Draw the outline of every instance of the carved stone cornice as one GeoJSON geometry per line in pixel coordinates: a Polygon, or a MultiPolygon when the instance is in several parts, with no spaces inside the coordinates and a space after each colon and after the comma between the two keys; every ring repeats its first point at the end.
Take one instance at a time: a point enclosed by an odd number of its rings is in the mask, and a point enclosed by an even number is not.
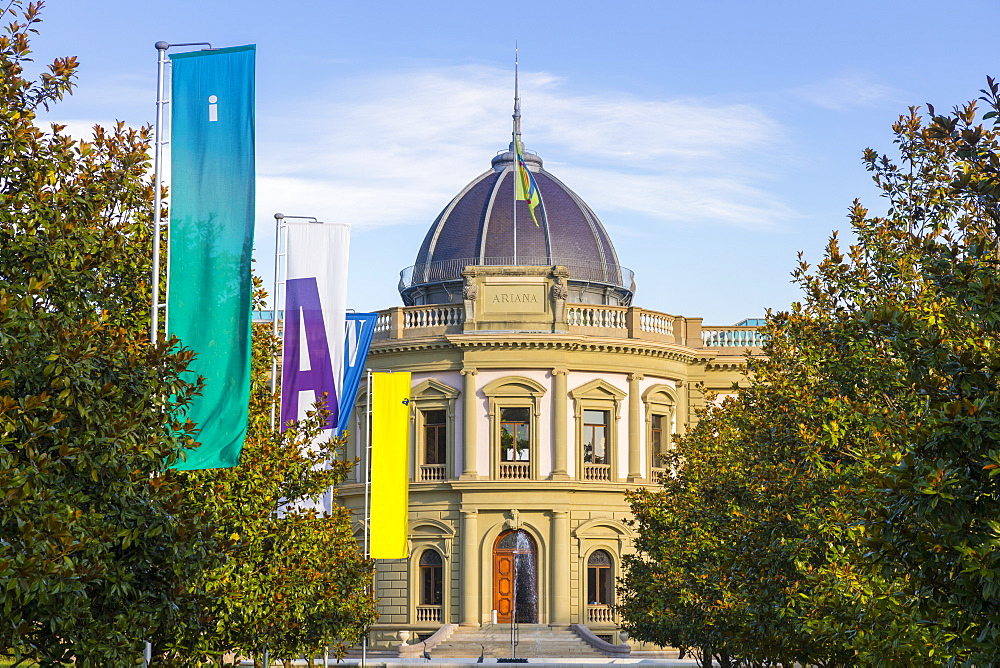
{"type": "Polygon", "coordinates": [[[699,350],[671,343],[651,342],[634,339],[617,339],[601,337],[525,334],[519,336],[501,332],[496,339],[485,333],[444,335],[414,339],[397,339],[373,343],[370,352],[374,358],[380,355],[454,349],[463,351],[488,350],[545,350],[580,353],[592,353],[653,358],[676,362],[686,365],[708,365],[712,368],[727,369],[740,367],[741,361],[725,362],[720,363],[716,361],[719,355],[717,351],[699,350]]]}

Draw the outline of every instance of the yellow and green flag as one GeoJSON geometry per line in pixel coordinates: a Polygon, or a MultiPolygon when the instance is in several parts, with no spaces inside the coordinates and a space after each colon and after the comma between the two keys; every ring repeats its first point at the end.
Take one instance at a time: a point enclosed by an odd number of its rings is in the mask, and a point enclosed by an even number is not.
{"type": "Polygon", "coordinates": [[[540,196],[536,181],[529,170],[523,157],[523,151],[519,141],[515,141],[516,153],[515,179],[516,187],[516,200],[522,200],[528,202],[530,212],[536,227],[539,225],[535,210],[540,203],[540,196]]]}
{"type": "Polygon", "coordinates": [[[409,408],[411,377],[410,372],[380,373],[372,373],[371,494],[370,525],[371,529],[370,557],[376,559],[399,559],[408,557],[408,534],[409,408]]]}

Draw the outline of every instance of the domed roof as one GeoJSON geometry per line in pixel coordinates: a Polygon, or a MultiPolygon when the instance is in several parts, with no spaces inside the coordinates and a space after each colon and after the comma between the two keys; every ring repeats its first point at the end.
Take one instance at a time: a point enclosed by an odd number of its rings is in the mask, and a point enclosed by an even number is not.
{"type": "Polygon", "coordinates": [[[537,225],[533,219],[527,201],[517,201],[515,236],[513,152],[509,149],[492,159],[492,168],[472,181],[444,208],[428,231],[417,254],[414,266],[402,272],[400,290],[405,303],[440,303],[440,298],[429,301],[414,298],[422,286],[460,280],[463,269],[469,265],[506,266],[566,266],[570,271],[569,283],[582,282],[610,287],[618,293],[612,303],[629,303],[634,288],[630,271],[620,267],[614,247],[603,225],[588,205],[574,192],[544,168],[541,158],[530,152],[524,152],[525,162],[536,180],[541,202],[536,209],[537,225]]]}

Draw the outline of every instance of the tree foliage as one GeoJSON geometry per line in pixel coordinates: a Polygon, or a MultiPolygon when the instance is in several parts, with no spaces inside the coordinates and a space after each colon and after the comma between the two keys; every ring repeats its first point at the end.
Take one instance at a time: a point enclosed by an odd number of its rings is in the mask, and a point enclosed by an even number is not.
{"type": "Polygon", "coordinates": [[[631,497],[640,531],[640,555],[628,564],[623,612],[635,638],[702,649],[734,664],[901,665],[993,665],[999,661],[1000,566],[997,475],[1000,470],[1000,298],[1000,151],[998,86],[990,79],[983,93],[984,115],[974,102],[945,114],[913,108],[893,126],[900,161],[867,149],[863,158],[888,203],[886,215],[874,216],[856,201],[849,214],[856,241],[845,253],[835,234],[816,268],[802,262],[793,275],[803,290],[802,302],[769,317],[766,358],[748,359],[749,382],[721,405],[708,409],[688,435],[677,440],[676,475],[659,491],[638,493],[631,497]]]}
{"type": "Polygon", "coordinates": [[[254,383],[250,436],[239,468],[196,472],[165,470],[193,442],[196,426],[185,419],[183,411],[199,388],[181,379],[193,354],[175,340],[154,345],[148,342],[153,184],[149,176],[150,129],[95,128],[92,141],[73,141],[59,125],[37,128],[37,113],[72,91],[76,59],[57,59],[36,82],[23,76],[30,59],[29,39],[39,23],[40,2],[24,8],[15,0],[2,12],[12,20],[0,38],[0,654],[48,666],[71,660],[82,666],[132,666],[141,655],[144,639],[154,640],[161,663],[189,664],[234,649],[292,656],[338,641],[352,645],[375,614],[369,590],[373,565],[359,556],[346,512],[318,513],[302,501],[326,493],[344,477],[349,465],[335,458],[336,442],[313,443],[319,433],[321,411],[281,433],[270,428],[271,397],[266,379],[275,342],[265,330],[254,333],[254,383]]]}
{"type": "MultiPolygon", "coordinates": [[[[254,326],[250,426],[238,468],[171,473],[186,490],[186,503],[204,513],[227,540],[225,562],[203,572],[189,584],[188,622],[166,630],[156,646],[170,656],[188,658],[234,650],[245,656],[268,650],[272,657],[314,656],[330,644],[342,655],[348,647],[360,642],[363,631],[377,619],[372,591],[373,563],[360,554],[347,509],[336,504],[335,487],[345,479],[352,464],[340,458],[344,441],[320,438],[329,413],[320,407],[298,423],[291,423],[281,432],[271,426],[271,409],[278,410],[270,386],[271,361],[278,345],[267,324],[254,326]]],[[[255,278],[258,307],[266,296],[255,278]]]]}
{"type": "Polygon", "coordinates": [[[136,253],[151,240],[148,222],[152,192],[147,154],[151,133],[118,125],[108,131],[97,127],[92,142],[74,141],[57,124],[44,132],[35,125],[37,112],[70,91],[76,63],[74,58],[57,59],[37,82],[24,78],[22,69],[29,60],[29,38],[39,20],[37,3],[22,12],[10,6],[11,20],[0,40],[0,651],[52,665],[72,657],[83,666],[126,665],[140,655],[144,633],[171,620],[174,591],[194,564],[214,559],[214,539],[182,503],[176,486],[165,485],[160,472],[189,442],[190,426],[175,419],[195,389],[179,379],[191,356],[167,344],[150,346],[144,328],[150,268],[148,253],[136,253]]]}

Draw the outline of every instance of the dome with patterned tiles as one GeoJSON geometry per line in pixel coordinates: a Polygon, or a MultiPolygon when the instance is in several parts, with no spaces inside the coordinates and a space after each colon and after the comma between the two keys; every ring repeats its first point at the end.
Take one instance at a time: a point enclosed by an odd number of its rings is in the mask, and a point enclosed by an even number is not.
{"type": "Polygon", "coordinates": [[[402,271],[399,290],[405,305],[453,303],[461,300],[462,272],[466,266],[565,266],[569,271],[570,298],[573,302],[626,305],[630,303],[634,290],[632,271],[620,266],[615,249],[605,229],[590,207],[573,191],[543,167],[542,159],[530,151],[524,151],[524,160],[535,179],[540,196],[540,204],[535,210],[535,220],[526,200],[514,201],[514,154],[512,145],[492,159],[492,169],[477,177],[456,195],[438,216],[424,238],[413,266],[402,271]]]}

